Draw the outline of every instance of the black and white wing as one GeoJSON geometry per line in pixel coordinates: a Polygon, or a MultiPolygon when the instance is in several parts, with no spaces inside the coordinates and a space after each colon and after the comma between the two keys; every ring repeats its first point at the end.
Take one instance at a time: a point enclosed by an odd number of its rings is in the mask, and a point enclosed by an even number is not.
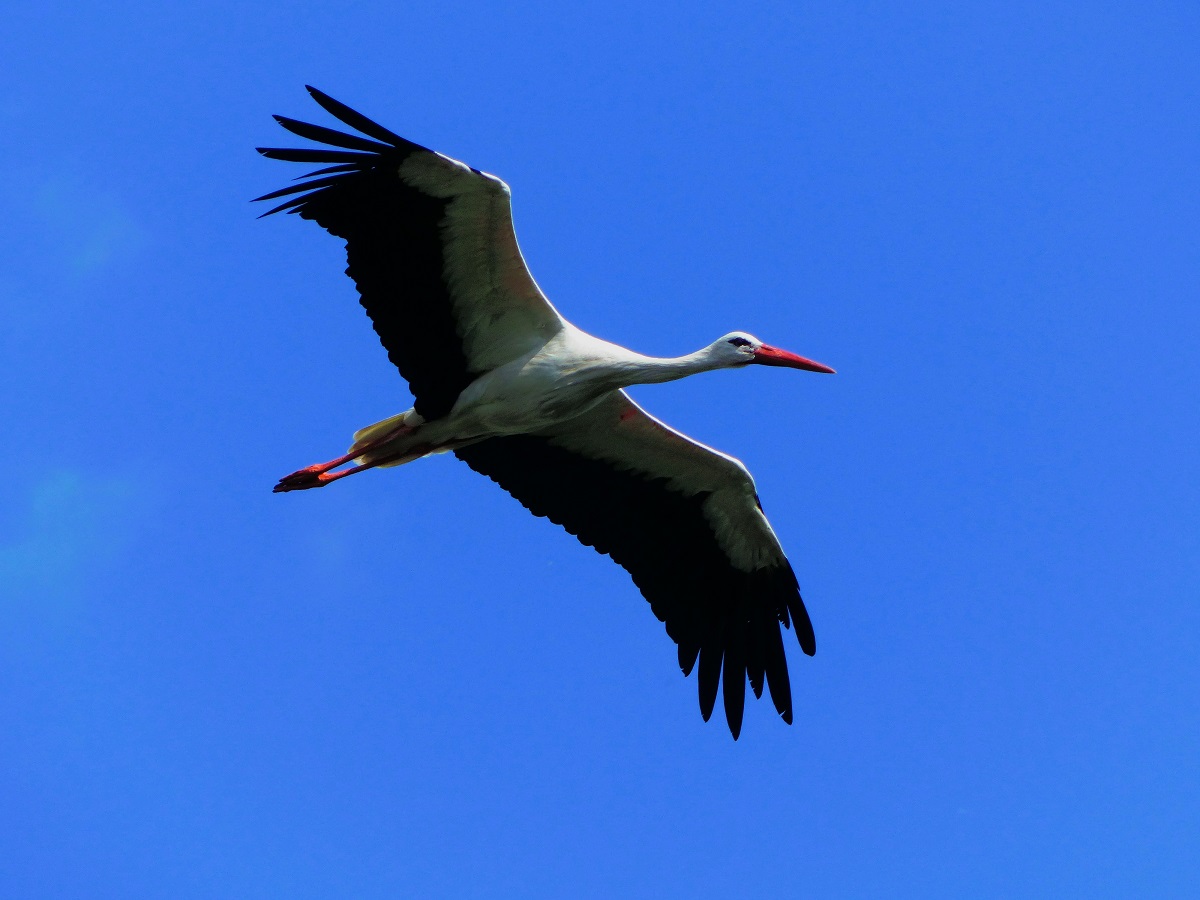
{"type": "Polygon", "coordinates": [[[310,86],[309,93],[325,110],[366,137],[276,116],[285,129],[326,146],[304,149],[258,148],[265,157],[287,161],[328,164],[304,177],[306,181],[262,196],[259,201],[295,195],[264,215],[286,210],[312,220],[347,243],[348,273],[356,283],[364,306],[389,357],[411,386],[417,411],[428,421],[447,415],[462,389],[479,375],[541,346],[566,324],[537,287],[522,258],[513,229],[509,189],[501,180],[404,139],[310,86]]]}
{"type": "Polygon", "coordinates": [[[780,626],[793,626],[804,653],[815,654],[815,636],[793,572],[760,506],[750,474],[739,461],[694,441],[648,415],[621,390],[585,414],[546,430],[526,435],[495,437],[455,451],[471,468],[493,479],[536,515],[546,517],[626,568],[677,646],[679,663],[686,676],[698,664],[698,687],[701,712],[707,722],[712,712],[721,680],[727,721],[735,740],[741,731],[747,676],[755,696],[760,698],[765,680],[776,709],[787,722],[792,722],[791,692],[780,626]]]}

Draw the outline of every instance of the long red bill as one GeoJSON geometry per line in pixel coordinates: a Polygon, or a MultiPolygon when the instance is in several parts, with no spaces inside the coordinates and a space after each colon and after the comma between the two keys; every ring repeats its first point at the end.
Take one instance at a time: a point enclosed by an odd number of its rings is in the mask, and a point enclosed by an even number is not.
{"type": "Polygon", "coordinates": [[[762,365],[788,367],[829,374],[836,374],[835,369],[815,361],[763,343],[754,353],[754,362],[762,365]]]}

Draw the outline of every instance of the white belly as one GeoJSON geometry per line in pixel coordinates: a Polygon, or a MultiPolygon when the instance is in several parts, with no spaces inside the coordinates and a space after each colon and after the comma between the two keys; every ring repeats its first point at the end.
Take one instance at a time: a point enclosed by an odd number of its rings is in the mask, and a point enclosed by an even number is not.
{"type": "Polygon", "coordinates": [[[589,410],[613,391],[639,379],[629,377],[630,367],[645,363],[646,358],[568,326],[537,350],[484,374],[464,390],[444,421],[447,432],[463,438],[533,432],[570,419],[589,410]]]}
{"type": "Polygon", "coordinates": [[[463,391],[448,417],[456,433],[467,435],[528,433],[574,417],[592,408],[610,391],[609,387],[589,378],[585,368],[564,370],[561,364],[549,365],[536,356],[514,362],[482,376],[463,391]]]}

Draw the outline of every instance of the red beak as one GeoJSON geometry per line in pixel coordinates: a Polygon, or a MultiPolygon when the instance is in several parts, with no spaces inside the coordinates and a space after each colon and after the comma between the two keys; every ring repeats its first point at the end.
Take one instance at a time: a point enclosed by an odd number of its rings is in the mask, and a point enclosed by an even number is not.
{"type": "Polygon", "coordinates": [[[778,348],[763,344],[755,351],[753,362],[764,365],[794,368],[829,374],[836,374],[834,369],[823,364],[778,348]]]}

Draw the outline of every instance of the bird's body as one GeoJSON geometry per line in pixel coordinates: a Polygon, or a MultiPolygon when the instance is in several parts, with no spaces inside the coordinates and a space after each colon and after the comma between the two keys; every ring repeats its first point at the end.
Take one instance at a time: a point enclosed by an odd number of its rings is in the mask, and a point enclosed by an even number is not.
{"type": "Polygon", "coordinates": [[[267,157],[332,164],[305,182],[258,199],[300,194],[275,209],[298,213],[346,240],[349,268],[381,340],[415,394],[414,408],[358,431],[347,455],[288,475],[275,488],[280,492],[318,487],[365,469],[398,465],[449,450],[509,491],[535,514],[547,516],[627,568],[676,643],[685,675],[699,662],[700,703],[707,720],[721,679],[727,718],[735,739],[740,731],[746,677],[757,697],[766,682],[779,713],[791,722],[790,688],[779,628],[794,624],[803,650],[815,652],[812,630],[789,564],[760,507],[751,475],[738,460],[697,443],[646,414],[622,390],[631,385],[669,381],[700,372],[755,363],[830,372],[829,368],[736,331],[689,355],[667,359],[648,357],[595,337],[571,325],[548,302],[526,269],[512,229],[509,189],[501,180],[405,140],[312,88],[308,90],[325,109],[372,140],[276,116],[285,129],[346,150],[261,150],[267,157]]]}
{"type": "Polygon", "coordinates": [[[448,417],[468,432],[477,428],[480,435],[528,433],[587,411],[609,392],[631,384],[622,377],[622,367],[631,373],[637,362],[636,355],[565,324],[563,329],[537,349],[481,375],[462,391],[448,417]]]}
{"type": "MultiPolygon", "coordinates": [[[[479,376],[462,390],[450,411],[443,417],[427,423],[414,409],[385,421],[395,425],[420,426],[420,440],[439,448],[497,436],[526,434],[553,427],[588,412],[614,392],[633,385],[668,381],[716,368],[741,365],[744,361],[721,349],[733,335],[686,357],[661,359],[644,356],[595,337],[564,322],[564,328],[542,346],[479,376]]],[[[402,453],[404,446],[417,440],[414,433],[372,450],[371,459],[402,453]]],[[[361,432],[364,438],[377,435],[373,425],[361,432]]],[[[356,436],[356,443],[362,447],[366,441],[356,436]]]]}

